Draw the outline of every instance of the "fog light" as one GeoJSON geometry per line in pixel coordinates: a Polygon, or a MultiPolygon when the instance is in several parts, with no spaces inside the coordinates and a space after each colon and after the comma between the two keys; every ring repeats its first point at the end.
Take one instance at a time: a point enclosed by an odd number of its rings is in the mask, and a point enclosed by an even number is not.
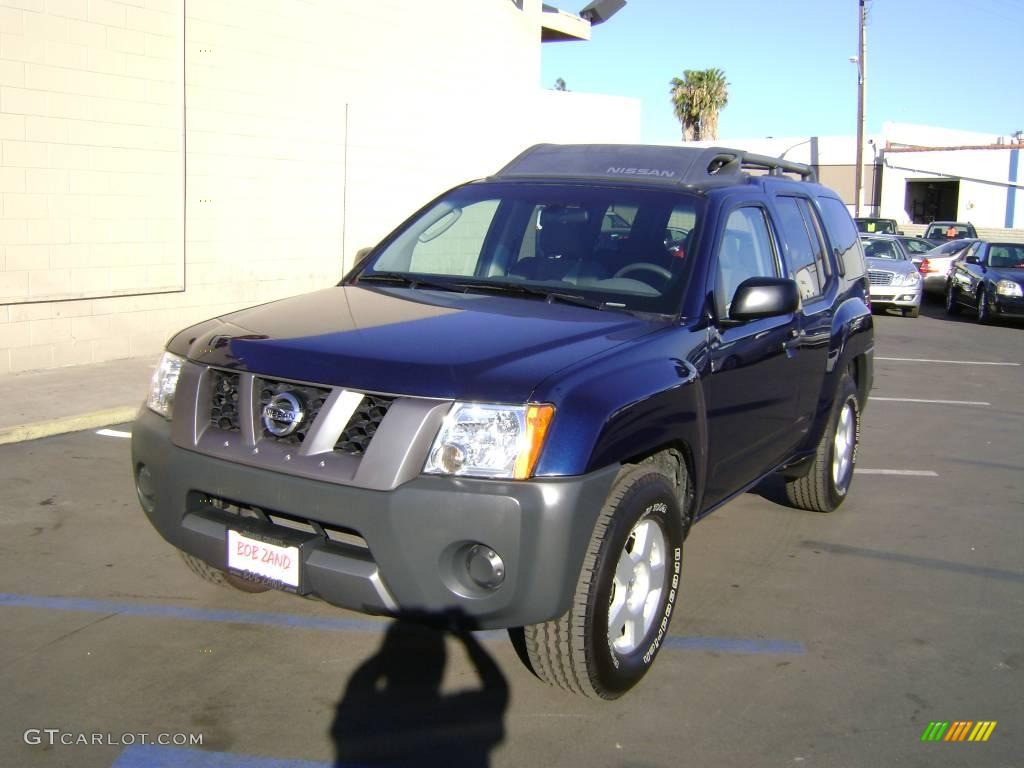
{"type": "Polygon", "coordinates": [[[505,567],[502,559],[496,552],[482,544],[476,544],[469,548],[466,555],[466,566],[469,577],[479,587],[491,590],[498,588],[503,582],[505,578],[505,567]]]}
{"type": "Polygon", "coordinates": [[[155,490],[152,476],[147,466],[143,464],[139,464],[136,471],[136,488],[138,497],[143,508],[148,512],[152,512],[155,507],[155,490]]]}

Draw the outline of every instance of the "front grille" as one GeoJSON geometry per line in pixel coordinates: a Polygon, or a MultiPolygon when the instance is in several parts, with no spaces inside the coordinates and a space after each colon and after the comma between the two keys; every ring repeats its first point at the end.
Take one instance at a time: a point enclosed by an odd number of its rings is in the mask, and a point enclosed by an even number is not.
{"type": "Polygon", "coordinates": [[[300,385],[288,382],[257,378],[254,383],[254,388],[258,395],[258,399],[255,404],[256,417],[264,438],[283,443],[297,444],[302,443],[329,395],[331,390],[307,385],[300,385]],[[262,419],[262,411],[276,395],[284,392],[290,393],[301,401],[304,413],[303,418],[294,432],[286,436],[277,436],[265,428],[262,419]]]}
{"type": "MultiPolygon", "coordinates": [[[[239,416],[251,408],[257,443],[264,440],[272,441],[286,447],[297,446],[305,442],[322,411],[324,418],[329,418],[326,409],[332,391],[339,392],[335,388],[268,378],[252,374],[209,368],[210,398],[208,404],[210,425],[221,431],[240,432],[242,420],[239,416]],[[301,420],[289,435],[275,435],[264,423],[264,410],[278,395],[288,393],[297,400],[302,414],[301,420]],[[250,379],[252,383],[252,397],[242,398],[243,385],[250,379]]],[[[332,447],[334,453],[360,457],[364,455],[383,420],[396,398],[380,395],[362,394],[361,399],[332,447]]],[[[347,399],[335,399],[333,403],[351,402],[351,396],[359,393],[349,391],[347,399]]],[[[275,406],[288,402],[288,398],[280,398],[275,406]]]]}
{"type": "Polygon", "coordinates": [[[394,400],[393,398],[370,395],[365,395],[359,406],[353,414],[334,447],[334,451],[355,455],[361,455],[365,452],[380,424],[394,400]]]}
{"type": "Polygon", "coordinates": [[[239,392],[240,374],[212,369],[212,391],[210,413],[210,421],[212,425],[226,431],[239,431],[240,427],[238,407],[239,407],[239,392]]]}
{"type": "Polygon", "coordinates": [[[891,284],[895,273],[879,270],[869,270],[868,273],[870,284],[883,286],[891,284]]]}

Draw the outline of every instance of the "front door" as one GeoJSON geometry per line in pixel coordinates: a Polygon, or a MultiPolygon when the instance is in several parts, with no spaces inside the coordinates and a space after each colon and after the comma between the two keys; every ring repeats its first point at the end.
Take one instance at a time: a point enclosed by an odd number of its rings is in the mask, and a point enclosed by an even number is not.
{"type": "Polygon", "coordinates": [[[797,316],[792,314],[737,324],[728,320],[728,310],[737,286],[752,276],[781,276],[779,253],[768,223],[767,212],[761,205],[745,205],[731,210],[718,240],[714,295],[717,321],[712,331],[710,349],[711,376],[707,386],[709,459],[706,501],[711,505],[744,487],[787,456],[795,444],[794,429],[800,390],[797,384],[797,363],[794,353],[800,330],[797,316]]]}

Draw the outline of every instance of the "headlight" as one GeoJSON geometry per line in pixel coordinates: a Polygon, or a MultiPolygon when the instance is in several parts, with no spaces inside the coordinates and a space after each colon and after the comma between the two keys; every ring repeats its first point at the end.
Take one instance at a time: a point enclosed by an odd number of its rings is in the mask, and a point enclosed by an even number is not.
{"type": "Polygon", "coordinates": [[[146,405],[152,410],[168,419],[171,417],[174,397],[180,371],[185,359],[165,351],[152,378],[150,390],[146,405]]]}
{"type": "Polygon", "coordinates": [[[1015,281],[1003,279],[1005,280],[999,280],[996,285],[996,292],[1001,295],[1011,297],[1024,297],[1021,286],[1015,281]]]}
{"type": "Polygon", "coordinates": [[[434,442],[424,468],[424,473],[510,479],[527,479],[532,475],[554,412],[554,407],[548,404],[517,406],[456,402],[447,416],[434,442]]]}
{"type": "Polygon", "coordinates": [[[917,271],[904,275],[895,275],[892,282],[892,285],[903,286],[913,286],[918,284],[921,278],[919,273],[917,271]]]}

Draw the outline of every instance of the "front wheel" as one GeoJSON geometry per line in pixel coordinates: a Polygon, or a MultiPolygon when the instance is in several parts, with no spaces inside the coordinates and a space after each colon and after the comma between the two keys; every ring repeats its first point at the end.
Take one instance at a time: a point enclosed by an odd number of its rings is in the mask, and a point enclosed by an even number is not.
{"type": "Polygon", "coordinates": [[[798,508],[826,513],[834,511],[846,497],[854,473],[860,434],[860,406],[857,391],[852,378],[848,373],[844,373],[839,384],[828,425],[819,443],[809,472],[804,476],[786,482],[787,499],[798,508]]]}
{"type": "Polygon", "coordinates": [[[904,317],[917,318],[919,315],[920,310],[919,307],[913,307],[908,309],[903,310],[904,317]]]}
{"type": "Polygon", "coordinates": [[[959,314],[959,306],[955,288],[952,282],[948,282],[947,285],[945,303],[945,308],[946,314],[951,316],[959,314]]]}
{"type": "Polygon", "coordinates": [[[979,290],[977,296],[976,318],[978,323],[983,324],[988,324],[991,320],[991,315],[988,295],[984,285],[979,290]]]}
{"type": "Polygon", "coordinates": [[[631,688],[646,674],[665,639],[679,589],[684,532],[682,511],[678,500],[688,495],[679,493],[672,478],[646,464],[624,468],[613,486],[593,532],[570,609],[561,618],[523,628],[523,638],[530,666],[541,680],[573,692],[606,699],[616,699],[631,688]]]}

